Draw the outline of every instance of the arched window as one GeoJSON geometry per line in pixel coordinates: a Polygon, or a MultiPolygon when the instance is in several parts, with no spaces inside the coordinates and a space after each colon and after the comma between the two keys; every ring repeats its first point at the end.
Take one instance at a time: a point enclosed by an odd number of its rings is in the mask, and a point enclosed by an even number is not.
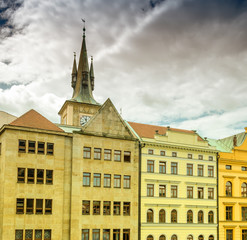
{"type": "Polygon", "coordinates": [[[208,240],[214,240],[214,236],[212,235],[210,235],[208,240]]]}
{"type": "Polygon", "coordinates": [[[177,240],[177,235],[173,234],[175,235],[172,235],[171,240],[177,240]]]}
{"type": "Polygon", "coordinates": [[[159,238],[159,240],[166,240],[166,239],[165,235],[161,235],[159,238]]]}
{"type": "Polygon", "coordinates": [[[154,239],[152,235],[148,235],[147,240],[153,240],[154,239]]]}
{"type": "Polygon", "coordinates": [[[198,213],[198,223],[203,223],[204,222],[203,219],[204,219],[203,212],[201,209],[198,213]]]}
{"type": "Polygon", "coordinates": [[[214,223],[214,215],[213,211],[210,211],[208,214],[208,223],[214,223]]]}
{"type": "MultiPolygon", "coordinates": [[[[187,213],[187,223],[193,223],[193,214],[192,210],[188,210],[187,213]]],[[[190,234],[190,236],[191,236],[191,235],[190,234]]]]}
{"type": "Polygon", "coordinates": [[[227,183],[226,181],[226,196],[232,196],[232,184],[229,180],[227,183]]]}
{"type": "Polygon", "coordinates": [[[244,183],[242,183],[241,188],[241,196],[243,197],[247,197],[247,185],[244,181],[244,183]]]}
{"type": "Polygon", "coordinates": [[[198,240],[204,240],[204,239],[203,235],[199,235],[198,240]]]}
{"type": "Polygon", "coordinates": [[[171,212],[171,223],[177,223],[177,212],[174,208],[171,212]]]}
{"type": "Polygon", "coordinates": [[[162,208],[159,212],[159,222],[161,223],[165,223],[166,219],[165,216],[165,210],[163,209],[162,208]]]}
{"type": "Polygon", "coordinates": [[[192,235],[188,235],[187,240],[193,240],[193,236],[192,235]]]}
{"type": "Polygon", "coordinates": [[[152,209],[148,209],[147,214],[147,222],[149,223],[153,223],[153,210],[152,209]]]}

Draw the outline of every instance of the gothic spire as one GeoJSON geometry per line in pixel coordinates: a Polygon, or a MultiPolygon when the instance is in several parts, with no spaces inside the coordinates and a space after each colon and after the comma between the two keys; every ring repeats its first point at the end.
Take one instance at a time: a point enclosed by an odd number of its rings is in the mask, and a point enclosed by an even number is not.
{"type": "Polygon", "coordinates": [[[75,89],[77,77],[77,73],[76,58],[76,54],[74,51],[74,58],[72,70],[72,78],[71,85],[73,89],[75,89]]]}
{"type": "Polygon", "coordinates": [[[90,70],[90,74],[91,86],[93,92],[94,90],[94,75],[93,62],[93,58],[91,55],[91,61],[90,70]]]}

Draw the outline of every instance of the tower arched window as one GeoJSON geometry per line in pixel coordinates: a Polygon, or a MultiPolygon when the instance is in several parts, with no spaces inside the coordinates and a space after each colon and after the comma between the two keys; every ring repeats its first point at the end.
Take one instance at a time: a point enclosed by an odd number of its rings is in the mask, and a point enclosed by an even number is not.
{"type": "Polygon", "coordinates": [[[171,212],[171,223],[177,223],[177,212],[174,208],[171,212]]]}
{"type": "Polygon", "coordinates": [[[171,240],[178,240],[177,235],[173,234],[175,235],[172,235],[171,240]]]}
{"type": "Polygon", "coordinates": [[[154,239],[152,235],[148,235],[147,240],[153,240],[154,239]]]}
{"type": "Polygon", "coordinates": [[[153,223],[153,210],[152,209],[148,209],[147,212],[147,222],[149,223],[153,223]]]}
{"type": "Polygon", "coordinates": [[[166,239],[165,235],[161,235],[159,238],[159,240],[166,240],[166,239]]]}
{"type": "Polygon", "coordinates": [[[203,223],[204,221],[204,215],[202,210],[201,209],[198,213],[198,223],[203,223]]]}
{"type": "Polygon", "coordinates": [[[208,223],[214,223],[214,215],[213,211],[209,211],[208,216],[208,223]]]}
{"type": "Polygon", "coordinates": [[[212,235],[210,235],[208,239],[209,240],[214,240],[214,236],[212,235]]]}
{"type": "Polygon", "coordinates": [[[227,183],[226,181],[226,187],[225,192],[226,190],[226,196],[232,196],[232,184],[229,180],[227,183]]]}
{"type": "Polygon", "coordinates": [[[203,235],[199,235],[198,240],[204,240],[204,239],[203,235]]]}
{"type": "Polygon", "coordinates": [[[161,223],[165,223],[166,222],[165,211],[166,210],[162,209],[159,211],[159,222],[161,223]]]}
{"type": "Polygon", "coordinates": [[[193,236],[192,235],[188,235],[187,240],[193,240],[193,236]]]}
{"type": "Polygon", "coordinates": [[[247,185],[244,181],[241,186],[241,196],[243,197],[247,197],[247,185]]]}
{"type": "Polygon", "coordinates": [[[187,213],[187,223],[193,223],[193,214],[192,210],[188,210],[187,213]]]}

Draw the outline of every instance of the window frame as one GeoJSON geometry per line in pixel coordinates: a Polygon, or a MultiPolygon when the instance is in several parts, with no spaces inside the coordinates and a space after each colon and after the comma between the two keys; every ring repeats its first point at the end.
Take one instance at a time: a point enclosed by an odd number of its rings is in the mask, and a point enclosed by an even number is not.
{"type": "Polygon", "coordinates": [[[91,147],[88,147],[84,146],[83,149],[83,158],[86,159],[91,159],[91,147]]]}

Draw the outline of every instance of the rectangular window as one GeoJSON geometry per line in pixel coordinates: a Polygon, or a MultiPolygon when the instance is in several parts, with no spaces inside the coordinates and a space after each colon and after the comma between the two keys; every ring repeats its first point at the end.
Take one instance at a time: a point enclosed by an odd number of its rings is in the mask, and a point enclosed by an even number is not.
{"type": "Polygon", "coordinates": [[[214,188],[208,188],[208,199],[214,199],[214,188]]]}
{"type": "Polygon", "coordinates": [[[121,175],[114,175],[114,188],[120,188],[121,186],[121,175]]]}
{"type": "Polygon", "coordinates": [[[247,171],[247,167],[243,166],[241,168],[242,171],[247,171]]]}
{"type": "Polygon", "coordinates": [[[247,207],[243,207],[241,208],[242,212],[242,221],[247,221],[247,207]]]}
{"type": "Polygon", "coordinates": [[[90,186],[90,182],[91,174],[89,173],[85,173],[84,171],[83,176],[83,186],[90,186]]]}
{"type": "Polygon", "coordinates": [[[110,215],[111,213],[111,202],[109,201],[104,201],[103,204],[103,215],[110,215]]]}
{"type": "Polygon", "coordinates": [[[121,203],[119,202],[113,202],[113,215],[120,215],[120,211],[121,203]]]}
{"type": "Polygon", "coordinates": [[[52,214],[52,199],[45,199],[45,214],[52,214]]]}
{"type": "Polygon", "coordinates": [[[120,162],[121,160],[121,151],[117,150],[115,150],[114,153],[114,161],[116,161],[120,162]]]}
{"type": "Polygon", "coordinates": [[[160,151],[160,155],[163,156],[165,156],[165,151],[160,151]]]}
{"type": "Polygon", "coordinates": [[[51,234],[52,236],[51,230],[44,230],[44,240],[51,240],[51,234]]]}
{"type": "Polygon", "coordinates": [[[147,196],[152,197],[154,196],[154,185],[152,184],[147,184],[147,196]]]}
{"type": "Polygon", "coordinates": [[[28,153],[35,153],[35,146],[36,142],[34,141],[28,141],[28,153]]]}
{"type": "Polygon", "coordinates": [[[159,173],[165,174],[166,172],[166,162],[160,161],[159,164],[159,173]]]}
{"type": "Polygon", "coordinates": [[[209,156],[209,161],[213,161],[213,156],[209,156]]]}
{"type": "Polygon", "coordinates": [[[17,198],[16,203],[16,213],[19,214],[24,214],[24,199],[22,198],[17,198]]]}
{"type": "Polygon", "coordinates": [[[192,154],[188,154],[188,159],[192,159],[192,154]]]}
{"type": "Polygon", "coordinates": [[[29,214],[33,214],[34,203],[34,199],[26,199],[26,213],[29,214]]]}
{"type": "Polygon", "coordinates": [[[82,229],[82,240],[89,240],[89,229],[82,229]]]}
{"type": "Polygon", "coordinates": [[[92,234],[93,232],[93,240],[100,240],[100,229],[93,229],[92,234]]]}
{"type": "Polygon", "coordinates": [[[36,214],[43,214],[43,199],[36,199],[36,214]]]}
{"type": "Polygon", "coordinates": [[[231,229],[227,229],[226,232],[226,240],[233,240],[233,230],[231,229]]]}
{"type": "Polygon", "coordinates": [[[147,160],[147,172],[153,173],[154,171],[154,161],[152,160],[147,160]]]}
{"type": "Polygon", "coordinates": [[[100,201],[93,201],[93,215],[100,215],[100,201]]]}
{"type": "Polygon", "coordinates": [[[193,164],[187,164],[187,175],[189,176],[193,176],[193,164]]]}
{"type": "Polygon", "coordinates": [[[214,166],[208,166],[208,177],[214,177],[214,166]]]}
{"type": "Polygon", "coordinates": [[[101,174],[99,173],[94,173],[93,186],[96,187],[100,187],[101,185],[101,174]]]}
{"type": "Polygon", "coordinates": [[[232,220],[232,206],[226,206],[226,220],[229,220],[227,221],[232,220]]]}
{"type": "Polygon", "coordinates": [[[126,216],[130,216],[130,202],[124,202],[123,205],[123,215],[126,216]]]}
{"type": "Polygon", "coordinates": [[[83,158],[88,159],[92,158],[91,157],[91,148],[89,147],[84,147],[83,150],[83,158]]]}
{"type": "Polygon", "coordinates": [[[198,155],[198,159],[201,160],[203,160],[203,155],[198,155]]]}
{"type": "Polygon", "coordinates": [[[178,173],[178,163],[174,162],[171,162],[171,174],[173,174],[177,175],[178,173]]]}
{"type": "Polygon", "coordinates": [[[19,144],[18,151],[22,153],[25,153],[26,151],[26,140],[19,140],[19,144]]]}
{"type": "Polygon", "coordinates": [[[83,200],[82,203],[82,215],[90,215],[90,201],[86,200],[83,200]]]}
{"type": "Polygon", "coordinates": [[[18,170],[17,175],[18,173],[17,178],[17,182],[20,183],[25,183],[25,168],[18,168],[18,170]]]}
{"type": "Polygon", "coordinates": [[[175,185],[171,185],[171,198],[177,198],[177,186],[175,185]]]}
{"type": "Polygon", "coordinates": [[[247,229],[242,229],[242,240],[247,240],[247,229]]]}
{"type": "Polygon", "coordinates": [[[159,197],[166,197],[166,185],[159,185],[159,197]]]}
{"type": "Polygon", "coordinates": [[[177,157],[177,152],[172,152],[172,157],[177,157]]]}
{"type": "Polygon", "coordinates": [[[130,229],[123,229],[123,240],[130,240],[130,229]]]}
{"type": "Polygon", "coordinates": [[[110,188],[111,186],[111,174],[104,174],[104,187],[110,188]]]}
{"type": "Polygon", "coordinates": [[[54,144],[52,143],[47,143],[47,155],[53,155],[54,153],[54,144]]]}
{"type": "Polygon", "coordinates": [[[25,231],[25,240],[32,240],[33,238],[33,230],[28,230],[30,229],[26,230],[25,231]]]}
{"type": "Polygon", "coordinates": [[[42,169],[37,169],[36,183],[41,184],[45,183],[44,182],[44,170],[42,169]]]}
{"type": "Polygon", "coordinates": [[[42,240],[42,230],[35,230],[35,240],[42,240]]]}
{"type": "Polygon", "coordinates": [[[120,240],[120,229],[113,229],[113,240],[120,240]]]}
{"type": "Polygon", "coordinates": [[[27,183],[34,183],[35,175],[35,170],[33,169],[28,169],[27,172],[28,170],[27,175],[27,183]]]}
{"type": "Polygon", "coordinates": [[[111,150],[109,149],[104,149],[104,160],[109,161],[111,161],[111,150]]]}
{"type": "Polygon", "coordinates": [[[153,149],[148,149],[148,154],[153,155],[154,151],[153,153],[153,149]]]}
{"type": "Polygon", "coordinates": [[[204,176],[204,166],[202,165],[198,165],[198,176],[204,176]]]}
{"type": "Polygon", "coordinates": [[[44,154],[45,152],[45,143],[43,142],[38,142],[38,153],[40,154],[44,154]]]}
{"type": "Polygon", "coordinates": [[[203,199],[204,197],[204,191],[203,187],[198,187],[198,199],[203,199]]]}
{"type": "Polygon", "coordinates": [[[127,151],[124,151],[124,162],[131,162],[131,152],[127,151]]]}
{"type": "Polygon", "coordinates": [[[130,184],[131,176],[127,175],[124,175],[124,180],[123,185],[124,183],[124,188],[130,189],[128,188],[130,188],[130,184]]]}
{"type": "Polygon", "coordinates": [[[46,184],[53,184],[53,170],[46,170],[46,184]]]}
{"type": "Polygon", "coordinates": [[[23,240],[23,230],[15,230],[15,240],[23,240]]]}
{"type": "Polygon", "coordinates": [[[187,186],[187,198],[193,198],[193,187],[189,186],[187,186]]]}
{"type": "Polygon", "coordinates": [[[101,148],[94,148],[94,159],[97,160],[101,160],[101,148]]]}
{"type": "Polygon", "coordinates": [[[103,240],[110,240],[110,229],[103,229],[103,240]]]}
{"type": "Polygon", "coordinates": [[[231,170],[232,168],[232,166],[230,165],[226,165],[225,167],[227,170],[231,170]]]}

